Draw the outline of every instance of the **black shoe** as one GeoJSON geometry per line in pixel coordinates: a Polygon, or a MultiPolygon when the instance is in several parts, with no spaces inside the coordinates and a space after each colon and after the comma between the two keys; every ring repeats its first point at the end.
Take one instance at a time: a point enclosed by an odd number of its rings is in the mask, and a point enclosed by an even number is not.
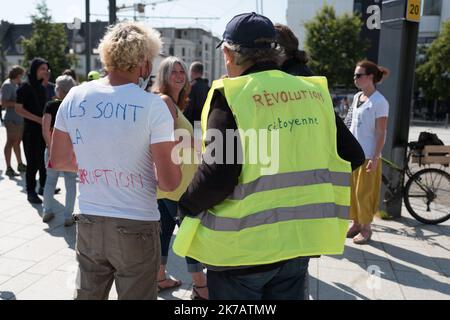
{"type": "MultiPolygon", "coordinates": [[[[39,190],[38,194],[42,196],[43,196],[44,192],[44,188],[40,187],[42,188],[39,188],[39,190]]],[[[54,194],[59,194],[61,190],[60,188],[56,188],[54,192],[54,194]]]]}
{"type": "Polygon", "coordinates": [[[20,163],[19,165],[18,163],[17,171],[20,173],[26,173],[27,167],[27,166],[22,163],[20,163]]]}
{"type": "Polygon", "coordinates": [[[32,204],[41,204],[43,203],[41,199],[40,199],[36,193],[29,193],[27,197],[29,203],[30,202],[32,204]]]}
{"type": "Polygon", "coordinates": [[[16,177],[21,175],[17,173],[10,167],[8,167],[5,173],[5,175],[6,175],[11,178],[16,177]]]}

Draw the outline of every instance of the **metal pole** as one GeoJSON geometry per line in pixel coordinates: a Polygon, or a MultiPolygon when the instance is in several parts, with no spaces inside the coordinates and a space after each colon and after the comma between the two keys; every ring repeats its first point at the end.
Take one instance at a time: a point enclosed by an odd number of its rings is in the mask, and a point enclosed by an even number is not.
{"type": "Polygon", "coordinates": [[[115,24],[117,20],[117,16],[116,12],[117,12],[116,0],[109,0],[109,24],[111,25],[115,24]]]}
{"type": "MultiPolygon", "coordinates": [[[[386,144],[383,153],[384,157],[403,167],[407,150],[407,145],[409,134],[411,103],[413,89],[414,71],[419,24],[414,22],[404,20],[406,9],[407,0],[398,0],[396,1],[383,1],[379,56],[379,64],[391,70],[391,76],[379,86],[379,90],[386,98],[390,105],[388,125],[388,132],[386,140],[386,144]]],[[[397,217],[401,217],[402,203],[402,197],[397,197],[399,198],[385,204],[381,200],[380,205],[390,216],[397,217]]],[[[398,172],[387,167],[383,167],[383,171],[388,179],[393,180],[395,184],[401,178],[398,172]]],[[[381,195],[384,195],[385,190],[383,187],[381,195]]]]}
{"type": "Polygon", "coordinates": [[[86,0],[86,21],[85,28],[86,26],[85,41],[86,45],[85,49],[86,57],[86,77],[89,72],[90,72],[91,68],[91,36],[90,15],[90,0],[86,0]]]}
{"type": "Polygon", "coordinates": [[[264,5],[264,0],[261,0],[261,14],[264,15],[264,7],[263,9],[264,5]]]}
{"type": "Polygon", "coordinates": [[[447,113],[446,115],[445,128],[448,129],[449,121],[449,114],[447,113]]]}
{"type": "Polygon", "coordinates": [[[256,13],[259,13],[259,0],[256,0],[256,13]]]}

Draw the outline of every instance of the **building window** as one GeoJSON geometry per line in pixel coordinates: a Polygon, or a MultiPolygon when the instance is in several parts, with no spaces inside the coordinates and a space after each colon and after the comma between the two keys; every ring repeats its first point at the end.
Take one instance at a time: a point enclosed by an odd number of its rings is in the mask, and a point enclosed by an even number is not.
{"type": "Polygon", "coordinates": [[[439,16],[441,15],[442,7],[442,0],[425,0],[424,3],[423,15],[426,16],[439,16]]]}
{"type": "Polygon", "coordinates": [[[208,51],[208,45],[209,44],[205,43],[205,51],[208,51]]]}
{"type": "Polygon", "coordinates": [[[172,56],[174,55],[174,49],[175,48],[171,47],[169,49],[169,55],[172,56]]]}
{"type": "Polygon", "coordinates": [[[437,37],[419,37],[418,40],[418,44],[421,45],[428,45],[432,43],[436,38],[437,37]]]}
{"type": "Polygon", "coordinates": [[[77,54],[81,54],[84,51],[85,47],[84,43],[78,42],[79,43],[75,43],[75,51],[77,54]]]}
{"type": "Polygon", "coordinates": [[[182,56],[184,57],[186,55],[186,51],[184,47],[182,49],[182,56]]]}
{"type": "Polygon", "coordinates": [[[363,6],[361,2],[361,0],[355,0],[354,5],[354,12],[356,12],[362,15],[364,15],[363,10],[363,6]]]}
{"type": "Polygon", "coordinates": [[[22,36],[21,36],[16,40],[15,47],[16,51],[19,55],[23,55],[24,53],[24,49],[22,43],[23,39],[24,40],[26,39],[22,36]]]}
{"type": "Polygon", "coordinates": [[[102,68],[102,64],[100,59],[99,58],[95,58],[95,69],[99,70],[100,69],[102,68]]]}

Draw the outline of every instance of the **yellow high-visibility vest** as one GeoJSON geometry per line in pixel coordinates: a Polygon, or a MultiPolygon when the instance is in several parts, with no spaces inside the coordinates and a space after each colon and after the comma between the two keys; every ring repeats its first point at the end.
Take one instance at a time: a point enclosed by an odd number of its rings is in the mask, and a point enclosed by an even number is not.
{"type": "Polygon", "coordinates": [[[203,140],[207,139],[206,128],[212,98],[215,90],[221,90],[225,97],[236,120],[242,146],[244,162],[238,184],[231,195],[224,201],[195,218],[185,218],[177,235],[173,248],[177,255],[191,257],[207,265],[220,266],[239,266],[269,264],[298,257],[328,254],[342,254],[348,225],[350,198],[350,163],[340,158],[337,152],[335,116],[325,77],[296,77],[274,70],[214,82],[203,111],[202,118],[203,140]],[[256,132],[261,132],[259,145],[273,161],[278,153],[278,165],[268,173],[267,158],[261,157],[259,152],[255,162],[254,147],[248,140],[256,132]],[[263,139],[264,133],[271,138],[263,139]]]}

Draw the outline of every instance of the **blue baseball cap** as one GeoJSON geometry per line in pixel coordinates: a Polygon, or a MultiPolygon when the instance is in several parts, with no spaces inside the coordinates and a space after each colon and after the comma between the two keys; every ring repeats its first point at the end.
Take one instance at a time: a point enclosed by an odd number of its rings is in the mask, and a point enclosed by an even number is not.
{"type": "Polygon", "coordinates": [[[226,29],[223,35],[222,40],[216,48],[219,48],[224,42],[228,42],[232,44],[239,45],[244,48],[272,48],[276,43],[276,31],[271,20],[266,17],[253,12],[251,13],[246,13],[238,15],[232,18],[230,22],[227,24],[226,29]]]}

